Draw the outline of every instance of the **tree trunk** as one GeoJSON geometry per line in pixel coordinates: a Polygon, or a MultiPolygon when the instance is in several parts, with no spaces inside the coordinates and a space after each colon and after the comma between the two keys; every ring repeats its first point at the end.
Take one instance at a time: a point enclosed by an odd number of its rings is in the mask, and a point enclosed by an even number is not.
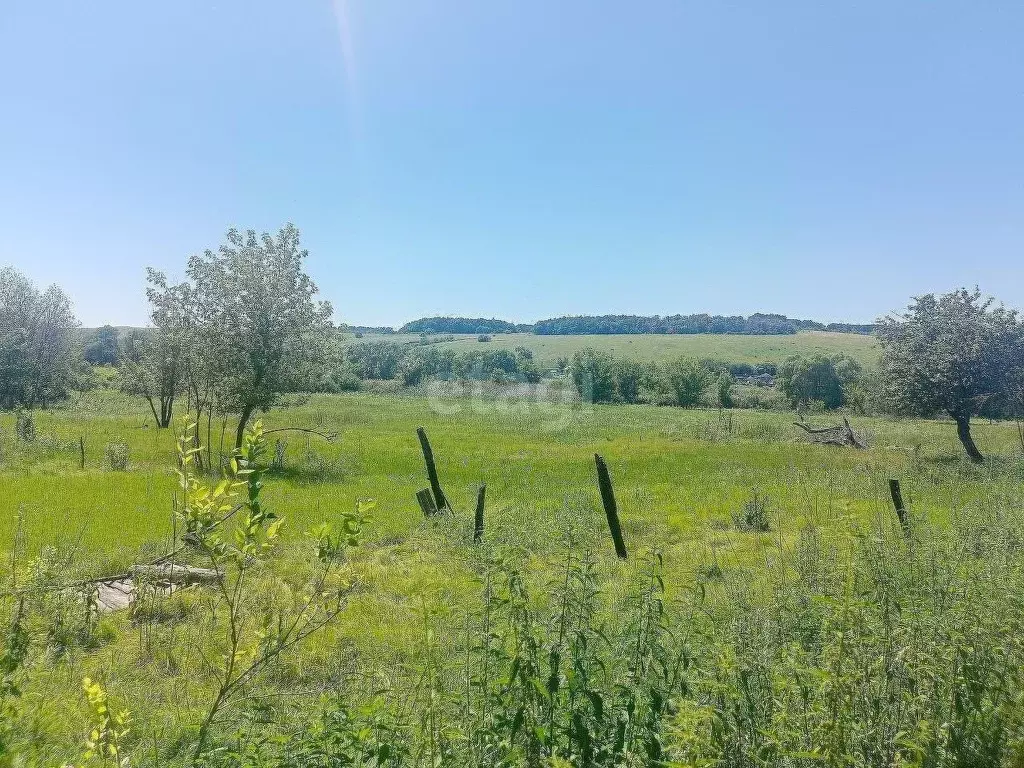
{"type": "Polygon", "coordinates": [[[247,424],[253,413],[253,407],[247,405],[242,410],[236,432],[236,438],[235,445],[236,451],[242,447],[245,432],[247,424]]]}
{"type": "Polygon", "coordinates": [[[967,454],[972,462],[979,463],[983,461],[983,457],[976,445],[971,435],[970,428],[970,416],[953,415],[955,422],[956,420],[958,437],[963,445],[967,454]]]}
{"type": "Polygon", "coordinates": [[[168,428],[173,418],[173,405],[174,397],[160,396],[160,415],[158,419],[158,428],[168,428]]]}
{"type": "Polygon", "coordinates": [[[154,420],[156,427],[160,429],[161,423],[160,417],[157,411],[152,397],[147,396],[147,400],[150,406],[152,412],[154,416],[154,420]]]}

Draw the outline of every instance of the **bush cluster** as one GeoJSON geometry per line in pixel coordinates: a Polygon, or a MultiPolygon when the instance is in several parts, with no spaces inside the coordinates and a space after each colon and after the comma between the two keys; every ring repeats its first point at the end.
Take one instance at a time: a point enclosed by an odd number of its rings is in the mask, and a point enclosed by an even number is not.
{"type": "Polygon", "coordinates": [[[541,379],[541,373],[535,362],[531,351],[521,346],[511,351],[504,349],[475,350],[460,352],[450,349],[431,348],[427,345],[405,345],[382,341],[352,343],[346,348],[343,368],[359,379],[368,380],[399,380],[406,386],[416,386],[430,379],[450,379],[491,381],[502,383],[521,381],[536,383],[541,379]]]}
{"type": "Polygon", "coordinates": [[[732,379],[727,365],[713,361],[682,357],[662,363],[643,362],[630,358],[621,358],[588,347],[574,354],[568,368],[574,384],[584,402],[597,403],[646,403],[692,407],[703,405],[719,405],[730,408],[732,379]]]}

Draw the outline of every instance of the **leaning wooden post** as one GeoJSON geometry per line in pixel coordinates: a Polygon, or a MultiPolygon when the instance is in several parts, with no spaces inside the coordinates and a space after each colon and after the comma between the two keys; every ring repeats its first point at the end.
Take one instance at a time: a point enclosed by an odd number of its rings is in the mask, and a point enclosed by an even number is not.
{"type": "Polygon", "coordinates": [[[79,454],[80,462],[80,469],[85,470],[85,457],[84,436],[80,436],[79,454]]]}
{"type": "Polygon", "coordinates": [[[433,498],[429,489],[422,489],[416,493],[416,497],[421,509],[426,517],[437,515],[438,511],[433,498]]]}
{"type": "Polygon", "coordinates": [[[899,481],[895,479],[888,480],[890,493],[897,517],[905,536],[909,536],[911,532],[909,518],[902,496],[899,481]]]}
{"type": "Polygon", "coordinates": [[[481,484],[478,490],[474,527],[474,543],[481,543],[484,531],[484,520],[485,502],[486,484],[481,484]]]}
{"type": "Polygon", "coordinates": [[[423,427],[417,427],[417,434],[420,442],[428,476],[437,509],[442,510],[448,509],[449,505],[439,483],[438,477],[431,447],[425,431],[423,427]]]}
{"type": "Polygon", "coordinates": [[[595,454],[595,458],[600,492],[610,531],[618,558],[627,559],[627,552],[622,535],[612,484],[606,463],[600,455],[595,454]]]}

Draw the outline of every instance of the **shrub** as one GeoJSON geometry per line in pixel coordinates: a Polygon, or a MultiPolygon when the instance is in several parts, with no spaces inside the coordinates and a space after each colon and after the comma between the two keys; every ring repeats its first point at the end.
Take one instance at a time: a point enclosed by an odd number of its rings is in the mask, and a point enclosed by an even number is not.
{"type": "Polygon", "coordinates": [[[15,429],[17,438],[23,442],[35,442],[37,435],[33,413],[20,408],[16,415],[16,422],[15,429]]]}
{"type": "Polygon", "coordinates": [[[768,498],[755,491],[751,499],[744,504],[741,509],[733,514],[733,521],[736,528],[741,531],[750,532],[767,532],[771,530],[770,519],[770,508],[768,498]]]}
{"type": "Polygon", "coordinates": [[[787,359],[779,369],[779,387],[793,406],[821,401],[827,409],[841,407],[846,401],[848,390],[859,381],[862,367],[853,359],[841,354],[830,357],[820,354],[809,357],[794,356],[787,359]]]}
{"type": "Polygon", "coordinates": [[[675,399],[675,404],[682,407],[693,407],[699,405],[703,398],[705,391],[711,383],[712,376],[708,369],[695,360],[687,358],[680,358],[665,365],[663,374],[666,385],[675,399]]]}
{"type": "Polygon", "coordinates": [[[112,471],[128,471],[130,460],[130,453],[128,445],[124,443],[108,443],[105,448],[105,460],[108,468],[112,471]]]}
{"type": "Polygon", "coordinates": [[[492,337],[488,334],[480,334],[477,339],[478,342],[492,342],[492,337]]]}
{"type": "Polygon", "coordinates": [[[361,387],[361,379],[355,365],[345,359],[324,373],[321,379],[312,389],[313,391],[331,393],[359,391],[361,387]]]}
{"type": "Polygon", "coordinates": [[[405,357],[400,366],[399,370],[404,386],[417,386],[422,382],[427,372],[427,367],[423,358],[417,355],[405,357]]]}
{"type": "Polygon", "coordinates": [[[365,341],[349,345],[346,350],[347,359],[352,362],[359,377],[363,379],[393,379],[397,377],[401,362],[408,353],[404,346],[388,341],[365,341]]]}
{"type": "Polygon", "coordinates": [[[733,381],[731,375],[724,373],[719,375],[717,386],[718,403],[721,408],[732,408],[735,404],[731,390],[733,381]]]}
{"type": "Polygon", "coordinates": [[[589,347],[574,353],[570,367],[574,384],[583,402],[591,403],[612,402],[616,396],[615,373],[615,359],[609,354],[589,347]]]}
{"type": "Polygon", "coordinates": [[[640,401],[641,393],[644,388],[649,386],[654,377],[648,366],[636,360],[629,358],[621,358],[615,361],[614,368],[615,387],[619,400],[625,403],[636,403],[640,401]]]}
{"type": "Polygon", "coordinates": [[[743,385],[736,385],[730,390],[736,408],[781,411],[790,410],[790,405],[784,394],[777,389],[743,385]]]}

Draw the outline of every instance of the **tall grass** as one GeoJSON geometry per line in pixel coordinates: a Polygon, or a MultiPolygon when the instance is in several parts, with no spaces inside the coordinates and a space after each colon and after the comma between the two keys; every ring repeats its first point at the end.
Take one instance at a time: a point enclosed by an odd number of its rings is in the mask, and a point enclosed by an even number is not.
{"type": "Polygon", "coordinates": [[[516,563],[492,555],[479,563],[477,602],[458,622],[438,620],[423,610],[419,651],[370,708],[356,713],[349,705],[326,705],[312,730],[300,719],[275,748],[263,738],[259,750],[237,750],[223,756],[227,765],[632,766],[1017,766],[1024,757],[1024,560],[1024,517],[1019,508],[997,506],[970,513],[948,530],[919,522],[907,541],[889,525],[861,531],[852,549],[814,526],[804,529],[767,578],[731,568],[667,596],[660,554],[651,554],[633,572],[628,589],[617,591],[593,551],[569,544],[560,571],[538,601],[516,563]]]}
{"type": "MultiPolygon", "coordinates": [[[[842,451],[792,442],[782,415],[739,413],[725,424],[717,413],[602,407],[552,434],[536,416],[468,410],[442,421],[415,397],[390,400],[362,395],[323,398],[272,415],[279,425],[306,425],[323,418],[342,433],[338,444],[292,444],[265,478],[266,505],[289,520],[280,545],[261,567],[246,604],[252,615],[305,600],[311,570],[302,531],[369,496],[379,501],[367,538],[346,569],[346,602],[337,622],[240,691],[209,734],[209,765],[310,766],[366,765],[1015,766],[1021,762],[1024,611],[1022,473],[1015,429],[981,424],[981,437],[1003,455],[980,468],[963,462],[948,424],[869,421],[875,439],[869,452],[842,451]],[[414,426],[426,422],[454,513],[424,521],[412,496],[425,483],[414,426]],[[609,544],[592,472],[595,449],[609,460],[632,559],[620,563],[609,544]],[[911,514],[911,536],[905,539],[885,498],[887,477],[901,477],[911,514]],[[484,542],[473,545],[472,500],[479,481],[489,483],[484,542]]],[[[217,688],[209,673],[228,649],[217,630],[227,615],[203,589],[144,596],[134,611],[99,617],[83,591],[44,589],[22,601],[0,598],[18,648],[5,655],[3,706],[6,742],[27,765],[60,765],[78,759],[91,722],[81,679],[95,680],[116,710],[131,709],[131,726],[118,748],[138,766],[188,766],[204,707],[217,688]]],[[[48,588],[162,553],[172,538],[173,435],[139,428],[124,404],[98,402],[86,414],[41,414],[33,444],[15,439],[12,417],[0,418],[6,540],[19,542],[3,563],[3,586],[48,588]],[[128,471],[110,472],[102,455],[108,441],[130,446],[128,471]],[[85,435],[87,468],[80,471],[74,448],[85,435]]]]}

